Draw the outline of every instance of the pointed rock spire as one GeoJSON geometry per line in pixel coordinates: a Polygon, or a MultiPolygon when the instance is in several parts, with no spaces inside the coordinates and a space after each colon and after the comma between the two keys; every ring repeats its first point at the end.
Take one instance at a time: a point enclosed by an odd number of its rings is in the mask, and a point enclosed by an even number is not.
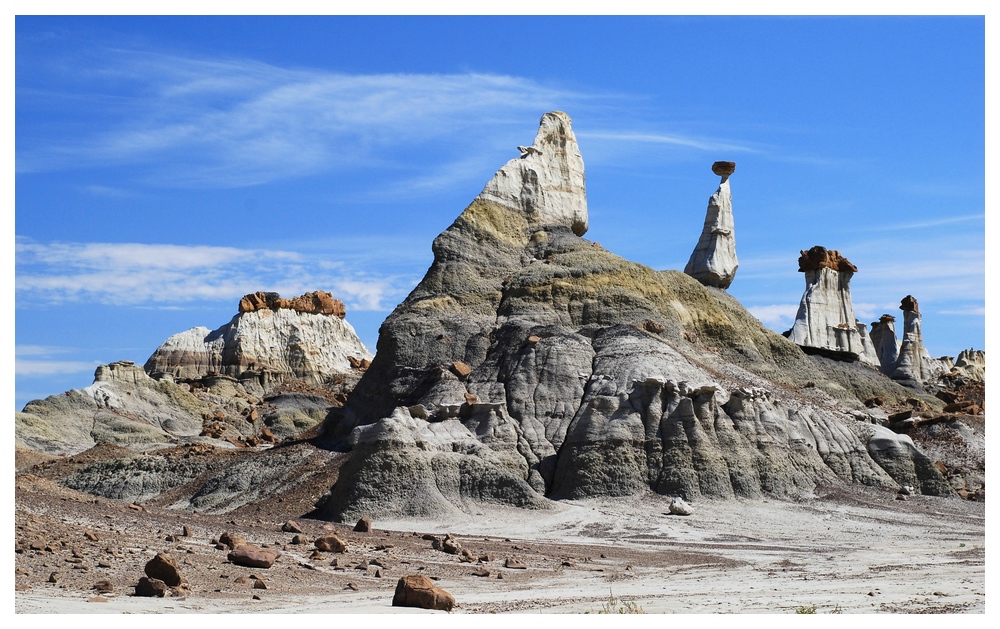
{"type": "Polygon", "coordinates": [[[712,172],[722,177],[719,187],[710,199],[701,236],[684,270],[685,273],[695,278],[704,285],[727,289],[734,279],[738,266],[738,260],[736,254],[732,201],[728,179],[735,171],[735,162],[720,161],[713,164],[712,172]]]}
{"type": "Polygon", "coordinates": [[[505,164],[486,185],[478,198],[494,202],[509,209],[524,213],[529,223],[537,225],[563,225],[571,228],[577,236],[582,236],[588,230],[588,216],[583,161],[568,114],[556,111],[543,114],[536,137],[531,145],[517,147],[521,155],[505,164]]]}

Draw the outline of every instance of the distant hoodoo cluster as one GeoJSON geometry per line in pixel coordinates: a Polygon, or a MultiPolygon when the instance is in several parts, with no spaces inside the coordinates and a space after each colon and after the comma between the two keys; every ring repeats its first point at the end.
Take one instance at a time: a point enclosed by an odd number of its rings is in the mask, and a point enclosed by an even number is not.
{"type": "Polygon", "coordinates": [[[713,164],[711,171],[722,178],[719,187],[710,199],[702,232],[698,242],[685,268],[684,272],[705,285],[726,289],[733,283],[738,266],[732,208],[732,198],[728,178],[735,172],[736,162],[718,161],[713,164]]]}

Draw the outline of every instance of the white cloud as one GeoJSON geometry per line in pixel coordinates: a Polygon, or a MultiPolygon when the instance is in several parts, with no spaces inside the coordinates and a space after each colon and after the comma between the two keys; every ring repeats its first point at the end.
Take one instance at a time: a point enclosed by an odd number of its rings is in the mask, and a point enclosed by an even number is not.
{"type": "Polygon", "coordinates": [[[314,290],[327,290],[345,302],[349,310],[385,310],[394,306],[394,300],[405,295],[412,285],[408,278],[391,275],[378,275],[349,263],[331,263],[327,252],[313,256],[296,252],[213,247],[131,243],[38,243],[22,238],[17,241],[15,286],[17,302],[54,304],[85,301],[99,304],[172,307],[196,301],[234,301],[246,294],[260,290],[276,291],[288,297],[314,290]]]}
{"type": "MultiPolygon", "coordinates": [[[[26,172],[116,164],[144,165],[146,182],[196,187],[243,186],[388,160],[392,162],[397,148],[431,140],[441,146],[474,144],[495,136],[497,128],[567,103],[587,101],[584,95],[545,86],[524,78],[490,74],[386,74],[352,75],[321,70],[289,69],[247,60],[219,61],[155,54],[132,50],[101,50],[102,71],[93,75],[98,95],[80,105],[96,107],[105,100],[96,81],[112,77],[141,87],[120,107],[121,119],[114,127],[87,137],[53,140],[48,144],[19,142],[17,169],[26,172]]],[[[96,186],[94,193],[111,192],[96,186]]],[[[79,90],[73,97],[84,100],[79,90]]]]}
{"type": "Polygon", "coordinates": [[[37,376],[41,377],[64,374],[71,374],[85,372],[92,372],[100,365],[100,361],[63,361],[41,360],[26,360],[16,359],[15,364],[15,372],[17,376],[37,376]]]}
{"type": "Polygon", "coordinates": [[[754,306],[747,307],[748,311],[767,326],[775,329],[780,327],[784,329],[789,329],[794,321],[798,308],[798,304],[774,304],[776,305],[754,306]]]}
{"type": "Polygon", "coordinates": [[[597,131],[577,134],[580,140],[602,140],[618,142],[632,142],[662,144],[681,146],[706,151],[726,151],[750,153],[758,153],[757,149],[743,145],[714,139],[691,137],[675,134],[623,132],[605,132],[597,131]]]}
{"type": "Polygon", "coordinates": [[[940,310],[936,311],[937,314],[967,316],[972,316],[983,317],[986,313],[986,307],[970,307],[962,309],[954,309],[940,310]]]}

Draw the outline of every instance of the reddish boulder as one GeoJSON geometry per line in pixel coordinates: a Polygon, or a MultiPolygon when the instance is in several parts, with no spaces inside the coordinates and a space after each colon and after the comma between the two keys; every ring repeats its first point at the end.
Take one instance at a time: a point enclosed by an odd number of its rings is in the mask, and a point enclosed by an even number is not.
{"type": "Polygon", "coordinates": [[[164,553],[159,553],[145,565],[144,572],[149,578],[161,581],[168,586],[176,586],[181,584],[182,580],[179,573],[176,561],[171,557],[164,553]]]}
{"type": "Polygon", "coordinates": [[[411,575],[400,578],[397,584],[391,606],[398,606],[413,607],[450,612],[455,604],[455,599],[451,594],[436,586],[429,578],[419,575],[411,575]]]}
{"type": "Polygon", "coordinates": [[[354,528],[354,532],[370,532],[372,529],[372,524],[371,517],[365,513],[358,521],[354,528]]]}
{"type": "Polygon", "coordinates": [[[223,544],[232,550],[247,543],[246,539],[242,536],[232,534],[228,532],[224,532],[219,538],[219,543],[223,544]]]}
{"type": "Polygon", "coordinates": [[[134,595],[144,597],[165,597],[168,592],[168,587],[163,581],[156,579],[152,579],[148,577],[141,577],[135,587],[134,595]]]}
{"type": "Polygon", "coordinates": [[[320,551],[341,553],[346,552],[346,544],[335,535],[326,535],[315,540],[314,545],[320,551]]]}
{"type": "Polygon", "coordinates": [[[237,565],[259,568],[269,568],[273,565],[277,558],[281,556],[281,552],[274,549],[264,549],[248,544],[244,544],[231,551],[227,556],[228,560],[237,565]]]}

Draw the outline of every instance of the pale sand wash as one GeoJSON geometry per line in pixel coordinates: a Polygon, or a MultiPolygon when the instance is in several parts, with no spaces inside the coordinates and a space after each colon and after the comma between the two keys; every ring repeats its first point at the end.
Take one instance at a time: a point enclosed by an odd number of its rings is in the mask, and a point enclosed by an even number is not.
{"type": "MultiPolygon", "coordinates": [[[[422,574],[441,574],[437,583],[458,600],[454,614],[500,612],[597,613],[612,594],[650,613],[792,613],[814,605],[817,613],[985,613],[985,504],[919,496],[902,503],[885,491],[817,492],[817,499],[794,503],[769,500],[699,501],[691,517],[666,515],[669,498],[653,495],[617,499],[566,501],[553,511],[480,510],[477,514],[436,520],[399,520],[376,522],[377,529],[403,531],[420,548],[394,547],[395,559],[434,555],[440,563],[422,574]],[[510,546],[510,553],[528,566],[527,570],[504,569],[502,554],[488,565],[494,575],[486,579],[468,576],[475,564],[458,564],[458,557],[430,550],[412,531],[452,532],[470,549],[486,538],[510,546]]],[[[379,580],[356,576],[361,592],[332,587],[328,595],[265,591],[259,600],[208,597],[196,591],[183,598],[145,599],[118,592],[103,603],[87,603],[92,594],[40,588],[15,593],[15,610],[19,613],[445,613],[390,607],[392,590],[404,567],[379,580]]],[[[277,582],[292,569],[276,570],[282,564],[301,560],[288,553],[263,577],[277,582]]]]}

